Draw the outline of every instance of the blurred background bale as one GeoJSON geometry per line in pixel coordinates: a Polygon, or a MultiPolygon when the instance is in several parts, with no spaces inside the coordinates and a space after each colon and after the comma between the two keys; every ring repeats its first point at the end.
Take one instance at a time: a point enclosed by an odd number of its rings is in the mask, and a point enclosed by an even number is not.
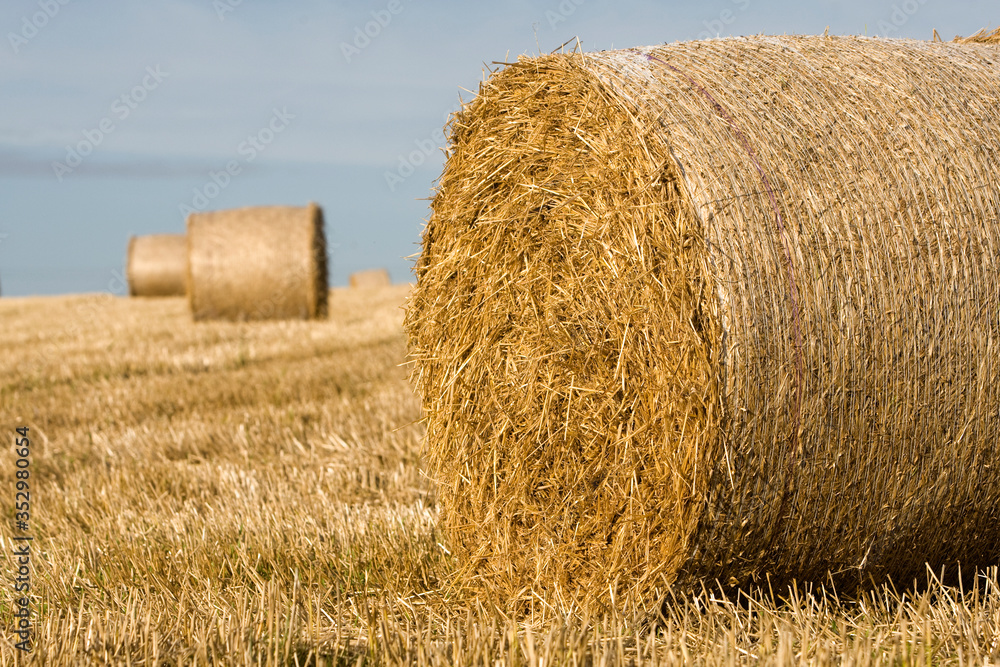
{"type": "Polygon", "coordinates": [[[433,204],[406,319],[417,387],[426,413],[429,472],[438,483],[442,527],[460,566],[460,578],[500,605],[654,605],[669,589],[819,581],[846,590],[887,578],[906,583],[932,567],[994,565],[1000,558],[1000,157],[1000,52],[987,40],[941,43],[847,37],[754,36],[633,49],[524,58],[491,75],[451,124],[449,156],[433,204]]]}
{"type": "Polygon", "coordinates": [[[183,296],[186,292],[187,258],[187,246],[184,234],[157,234],[159,235],[136,236],[131,237],[128,248],[127,267],[126,271],[130,296],[137,297],[152,297],[183,296]]]}
{"type": "Polygon", "coordinates": [[[316,204],[304,207],[264,206],[191,214],[187,220],[189,261],[188,292],[193,315],[196,320],[214,319],[247,320],[322,318],[326,316],[328,295],[326,250],[322,210],[316,204]]]}
{"type": "Polygon", "coordinates": [[[391,285],[391,280],[388,271],[383,268],[378,268],[352,273],[349,277],[349,283],[351,288],[371,288],[382,287],[391,285]]]}

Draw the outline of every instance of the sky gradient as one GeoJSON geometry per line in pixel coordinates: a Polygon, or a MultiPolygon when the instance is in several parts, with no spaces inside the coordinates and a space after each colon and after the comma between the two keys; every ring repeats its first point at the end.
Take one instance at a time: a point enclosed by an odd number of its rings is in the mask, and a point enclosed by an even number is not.
{"type": "Polygon", "coordinates": [[[124,293],[124,256],[130,235],[183,232],[186,211],[257,205],[303,205],[313,200],[324,208],[331,259],[331,284],[343,285],[352,271],[384,265],[397,283],[408,281],[433,187],[442,167],[443,125],[461,98],[471,99],[489,63],[549,51],[576,37],[588,51],[730,35],[832,33],[929,39],[935,27],[945,40],[998,24],[995,0],[822,0],[818,2],[717,0],[693,3],[641,1],[555,0],[547,2],[446,3],[427,0],[379,0],[352,2],[237,0],[167,0],[153,3],[89,2],[82,0],[11,0],[0,6],[0,285],[3,296],[84,292],[124,293]]]}

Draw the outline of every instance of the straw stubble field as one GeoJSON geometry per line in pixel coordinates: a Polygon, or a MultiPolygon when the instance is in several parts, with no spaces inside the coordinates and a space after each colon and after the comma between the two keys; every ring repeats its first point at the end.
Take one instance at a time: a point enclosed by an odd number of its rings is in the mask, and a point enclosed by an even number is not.
{"type": "Polygon", "coordinates": [[[887,588],[851,602],[817,590],[759,591],[733,600],[709,593],[666,604],[659,619],[624,610],[610,617],[582,618],[568,610],[545,609],[536,617],[514,621],[449,586],[454,564],[438,531],[433,484],[421,473],[419,406],[407,380],[401,306],[409,288],[402,286],[364,292],[334,291],[329,321],[192,323],[184,299],[119,299],[101,295],[0,301],[2,421],[11,445],[0,450],[0,492],[6,519],[0,526],[4,552],[12,551],[16,427],[27,426],[32,437],[32,607],[37,633],[34,653],[19,657],[12,633],[14,559],[3,560],[0,662],[47,664],[606,664],[791,662],[987,664],[999,659],[1000,606],[995,572],[976,578],[972,590],[936,585],[906,593],[887,588]]]}

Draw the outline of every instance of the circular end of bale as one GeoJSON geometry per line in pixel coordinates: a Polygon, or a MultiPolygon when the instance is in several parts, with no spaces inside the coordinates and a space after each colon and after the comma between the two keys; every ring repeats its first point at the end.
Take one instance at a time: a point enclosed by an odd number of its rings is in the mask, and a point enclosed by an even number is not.
{"type": "Polygon", "coordinates": [[[313,261],[315,268],[312,284],[312,291],[309,297],[311,303],[315,304],[311,313],[312,319],[325,319],[328,315],[329,283],[329,274],[324,215],[321,207],[311,201],[308,206],[312,232],[311,246],[313,254],[313,261]]]}
{"type": "Polygon", "coordinates": [[[185,236],[178,234],[164,234],[160,235],[134,236],[129,239],[126,273],[130,297],[149,297],[182,296],[186,294],[187,248],[185,236]]]}
{"type": "Polygon", "coordinates": [[[657,128],[644,128],[579,65],[580,57],[542,57],[493,75],[451,127],[451,153],[434,200],[406,318],[415,379],[427,417],[426,447],[432,475],[438,484],[442,523],[460,563],[465,581],[503,607],[530,605],[535,595],[570,605],[655,600],[682,565],[704,501],[701,480],[716,449],[717,358],[722,333],[713,309],[700,222],[687,203],[672,162],[650,156],[670,155],[657,128]]]}

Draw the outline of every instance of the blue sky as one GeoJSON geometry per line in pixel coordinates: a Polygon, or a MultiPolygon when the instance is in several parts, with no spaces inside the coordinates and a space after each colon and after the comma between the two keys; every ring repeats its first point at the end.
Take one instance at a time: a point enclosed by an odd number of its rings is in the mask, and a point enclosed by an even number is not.
{"type": "Polygon", "coordinates": [[[573,0],[450,3],[427,0],[378,0],[351,2],[236,0],[170,0],[150,2],[67,0],[7,0],[0,7],[0,288],[5,296],[81,292],[124,292],[121,276],[129,235],[183,231],[185,211],[268,204],[303,205],[312,200],[323,206],[330,245],[332,284],[343,285],[352,271],[384,265],[396,281],[408,281],[433,186],[442,166],[442,125],[462,95],[468,100],[482,78],[484,64],[553,49],[578,36],[587,51],[717,36],[753,34],[863,34],[928,39],[935,27],[945,40],[998,24],[996,0],[822,0],[818,2],[735,0],[680,2],[573,0]]]}

